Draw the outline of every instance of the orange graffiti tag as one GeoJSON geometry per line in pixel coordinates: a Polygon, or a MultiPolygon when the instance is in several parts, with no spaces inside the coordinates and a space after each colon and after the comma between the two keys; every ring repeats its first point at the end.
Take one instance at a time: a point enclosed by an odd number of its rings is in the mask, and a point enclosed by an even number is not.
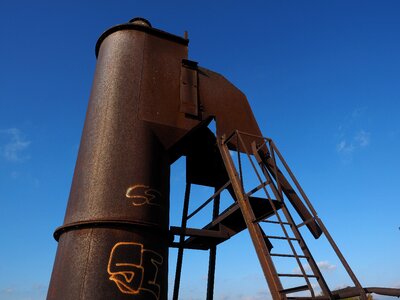
{"type": "Polygon", "coordinates": [[[111,251],[107,269],[108,274],[110,275],[109,279],[115,283],[120,291],[125,294],[137,294],[146,291],[152,295],[158,300],[160,295],[159,273],[158,271],[159,267],[163,262],[162,256],[155,251],[144,249],[142,244],[131,242],[119,242],[113,246],[111,251]]]}
{"type": "Polygon", "coordinates": [[[130,199],[133,199],[132,204],[135,206],[147,205],[151,205],[160,206],[160,199],[162,194],[158,190],[151,188],[146,185],[139,184],[131,186],[127,189],[126,193],[126,197],[130,199]]]}

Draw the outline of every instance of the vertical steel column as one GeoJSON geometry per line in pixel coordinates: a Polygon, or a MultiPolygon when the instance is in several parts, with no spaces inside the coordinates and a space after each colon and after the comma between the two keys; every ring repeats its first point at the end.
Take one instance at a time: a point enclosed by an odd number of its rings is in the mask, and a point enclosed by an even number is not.
{"type": "MultiPolygon", "coordinates": [[[[215,245],[211,246],[209,254],[209,265],[208,272],[207,293],[207,300],[213,300],[214,290],[215,274],[216,256],[217,246],[215,245]]],[[[218,217],[219,213],[220,201],[220,194],[218,194],[215,198],[213,204],[213,214],[212,218],[213,220],[218,217]]],[[[216,187],[215,192],[215,193],[218,191],[216,187]]]]}
{"type": "MultiPolygon", "coordinates": [[[[178,300],[179,294],[180,283],[183,258],[184,247],[183,246],[184,238],[185,238],[184,234],[181,234],[180,236],[176,267],[175,278],[173,296],[173,300],[178,300]]],[[[191,184],[187,182],[186,184],[185,195],[183,210],[182,215],[181,227],[183,230],[186,229],[187,223],[188,209],[189,205],[190,193],[191,184]]]]}

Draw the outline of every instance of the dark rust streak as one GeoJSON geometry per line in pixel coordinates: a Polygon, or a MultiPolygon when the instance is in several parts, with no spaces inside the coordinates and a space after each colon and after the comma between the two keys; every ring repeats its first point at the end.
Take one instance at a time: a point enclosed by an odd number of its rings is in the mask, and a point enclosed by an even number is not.
{"type": "Polygon", "coordinates": [[[88,252],[85,265],[85,269],[83,278],[84,278],[82,285],[81,291],[80,294],[80,298],[78,299],[86,299],[82,296],[84,296],[85,285],[86,283],[86,279],[88,268],[88,263],[90,258],[91,252],[91,248],[93,240],[92,239],[92,235],[93,229],[90,229],[90,231],[88,235],[89,240],[90,240],[88,248],[88,252]]]}

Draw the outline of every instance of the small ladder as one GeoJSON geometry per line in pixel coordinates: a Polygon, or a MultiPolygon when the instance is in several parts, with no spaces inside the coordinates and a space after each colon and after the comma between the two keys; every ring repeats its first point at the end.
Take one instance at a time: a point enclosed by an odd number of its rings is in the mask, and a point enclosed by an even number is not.
{"type": "MultiPolygon", "coordinates": [[[[269,171],[261,156],[263,152],[259,149],[266,148],[266,141],[258,148],[255,141],[260,141],[261,138],[254,137],[253,142],[245,144],[239,132],[237,131],[227,139],[223,136],[218,139],[218,146],[225,166],[237,201],[248,229],[264,274],[274,300],[289,299],[334,299],[334,298],[300,232],[299,228],[313,221],[320,221],[319,217],[312,217],[297,226],[285,204],[281,186],[277,176],[273,176],[279,172],[276,165],[275,157],[272,157],[274,161],[274,170],[269,171]],[[271,206],[276,220],[270,220],[271,216],[267,218],[256,219],[255,214],[249,201],[249,196],[262,189],[267,196],[267,200],[271,206]],[[240,144],[244,148],[243,151],[248,157],[257,176],[260,184],[248,193],[244,192],[242,171],[240,161],[240,144]],[[273,257],[283,257],[295,259],[300,270],[300,273],[278,273],[273,262],[273,257]],[[270,239],[286,240],[290,249],[290,253],[270,253],[271,247],[270,239]],[[239,162],[239,175],[232,158],[228,146],[228,142],[236,132],[236,147],[238,152],[239,162]],[[265,234],[259,223],[266,223],[279,225],[284,235],[277,236],[265,234]],[[287,288],[283,287],[281,281],[282,277],[294,277],[303,278],[306,284],[299,286],[287,288]],[[323,296],[316,295],[313,287],[310,281],[311,278],[315,278],[320,286],[323,296]],[[310,297],[290,297],[289,294],[296,293],[303,291],[309,291],[310,297]],[[267,188],[268,185],[274,197],[280,204],[279,208],[276,207],[267,188]],[[306,259],[311,271],[307,272],[300,259],[306,259]],[[250,155],[254,156],[263,176],[259,173],[250,155]],[[295,243],[299,244],[302,254],[296,251],[295,243]],[[283,212],[283,217],[279,214],[279,209],[283,212]],[[251,144],[251,152],[247,149],[251,144]],[[288,234],[291,231],[293,235],[288,234]]],[[[339,256],[347,271],[350,269],[350,275],[355,283],[356,287],[359,292],[360,299],[367,299],[366,294],[345,261],[339,256]]],[[[336,253],[342,255],[335,244],[333,246],[336,253]]],[[[321,221],[323,233],[327,232],[321,221]]],[[[273,150],[271,155],[274,155],[273,150]]]]}

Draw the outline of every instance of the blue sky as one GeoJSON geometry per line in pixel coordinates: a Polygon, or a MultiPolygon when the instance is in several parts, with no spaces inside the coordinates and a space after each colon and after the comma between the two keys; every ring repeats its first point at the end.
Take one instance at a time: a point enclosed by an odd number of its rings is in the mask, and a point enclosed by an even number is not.
{"type": "MultiPolygon", "coordinates": [[[[223,74],[246,94],[264,135],[274,139],[364,286],[400,286],[400,217],[399,175],[400,163],[400,71],[400,2],[396,1],[314,1],[112,1],[3,1],[0,5],[0,201],[0,299],[45,299],[57,245],[52,237],[53,229],[62,224],[96,62],[94,52],[95,43],[102,32],[108,28],[137,16],[145,17],[157,28],[182,36],[187,29],[190,39],[189,58],[208,68],[223,74]]],[[[221,245],[217,264],[216,299],[264,299],[267,289],[246,232],[221,245]]],[[[206,252],[190,252],[185,260],[182,291],[183,299],[205,299],[206,252]]],[[[319,262],[333,288],[349,284],[334,257],[325,247],[316,246],[319,262]]],[[[180,160],[173,168],[171,198],[171,220],[177,224],[183,196],[184,174],[184,161],[180,160]]],[[[171,271],[174,267],[175,252],[171,250],[171,271]]]]}

